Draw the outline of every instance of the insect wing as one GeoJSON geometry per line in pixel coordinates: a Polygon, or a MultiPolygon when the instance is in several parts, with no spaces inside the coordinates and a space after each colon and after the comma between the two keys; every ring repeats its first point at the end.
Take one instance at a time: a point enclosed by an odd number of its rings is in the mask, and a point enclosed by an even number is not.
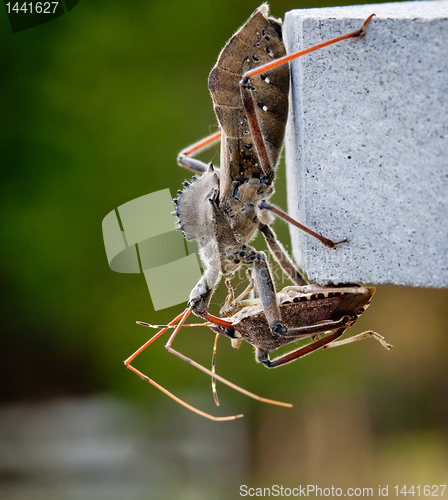
{"type": "MultiPolygon", "coordinates": [[[[249,179],[255,177],[259,178],[263,176],[249,130],[240,92],[240,80],[245,72],[281,57],[286,54],[282,38],[280,21],[267,17],[267,6],[264,5],[256,11],[242,28],[230,39],[221,52],[216,65],[212,70],[209,77],[209,89],[213,98],[215,112],[223,132],[221,159],[228,163],[221,166],[223,188],[221,192],[225,191],[233,180],[249,179]]],[[[257,117],[272,164],[277,164],[283,142],[288,109],[289,77],[289,65],[284,65],[263,75],[257,76],[251,81],[256,108],[257,117]]]]}

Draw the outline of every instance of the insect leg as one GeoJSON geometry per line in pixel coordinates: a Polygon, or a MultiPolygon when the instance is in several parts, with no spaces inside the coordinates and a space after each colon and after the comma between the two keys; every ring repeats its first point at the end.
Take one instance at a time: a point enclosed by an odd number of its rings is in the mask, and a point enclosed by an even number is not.
{"type": "MultiPolygon", "coordinates": [[[[193,309],[190,306],[184,313],[184,315],[169,339],[165,347],[171,353],[215,379],[223,383],[237,391],[245,395],[261,402],[287,407],[292,407],[291,404],[265,398],[259,396],[236,385],[219,375],[206,368],[190,358],[173,349],[171,345],[188,313],[193,309]]],[[[195,408],[193,411],[199,412],[195,408]]],[[[187,404],[180,403],[185,406],[187,404]]]]}
{"type": "Polygon", "coordinates": [[[283,246],[278,240],[272,228],[266,225],[260,225],[259,230],[263,233],[270,251],[274,258],[279,264],[283,270],[293,283],[300,286],[307,285],[308,283],[296,267],[287,253],[283,246]]]}
{"type": "Polygon", "coordinates": [[[219,313],[221,317],[228,317],[232,315],[239,309],[248,305],[252,301],[243,301],[244,297],[248,295],[253,290],[255,285],[252,276],[251,269],[249,268],[246,273],[249,281],[248,285],[242,293],[236,298],[234,296],[234,291],[231,285],[231,280],[227,278],[225,282],[229,292],[225,302],[219,313]]]}
{"type": "Polygon", "coordinates": [[[241,293],[234,301],[234,302],[236,306],[242,302],[244,298],[245,297],[251,292],[254,290],[255,284],[254,279],[252,276],[252,271],[249,267],[246,271],[246,275],[248,279],[249,283],[245,289],[241,293]]]}
{"type": "Polygon", "coordinates": [[[247,85],[249,80],[254,77],[297,58],[325,47],[343,40],[362,37],[364,35],[366,26],[375,15],[376,14],[371,14],[364,23],[360,29],[353,31],[307,48],[292,54],[287,55],[269,63],[263,65],[257,68],[247,71],[243,76],[242,85],[247,85]]]}
{"type": "Polygon", "coordinates": [[[368,338],[372,337],[380,343],[385,349],[389,350],[393,349],[393,346],[385,341],[384,337],[377,333],[372,331],[368,331],[358,334],[346,339],[328,344],[328,345],[324,346],[324,349],[335,347],[347,344],[368,338]]]}
{"type": "Polygon", "coordinates": [[[351,38],[355,38],[363,36],[365,27],[374,15],[373,13],[365,22],[360,29],[335,38],[331,39],[298,52],[283,57],[254,69],[247,71],[243,76],[240,82],[240,90],[243,104],[248,122],[249,129],[251,133],[257,153],[261,168],[268,179],[273,177],[273,169],[256,115],[254,100],[252,93],[253,88],[251,84],[250,79],[254,77],[288,62],[296,58],[340,41],[351,38]]]}
{"type": "Polygon", "coordinates": [[[191,145],[184,149],[179,153],[177,161],[179,165],[189,169],[197,173],[202,173],[206,171],[208,167],[208,165],[198,160],[193,158],[192,156],[212,146],[215,142],[219,140],[221,136],[221,132],[219,131],[191,145]]]}
{"type": "Polygon", "coordinates": [[[231,280],[232,279],[228,278],[224,281],[228,290],[228,293],[224,303],[219,313],[221,317],[226,317],[231,316],[231,311],[232,311],[235,300],[234,290],[231,284],[231,280]],[[229,310],[229,315],[228,313],[229,310]]]}
{"type": "Polygon", "coordinates": [[[125,366],[142,378],[144,380],[148,382],[165,394],[186,408],[200,415],[215,421],[233,420],[241,417],[244,415],[236,415],[225,417],[216,417],[208,414],[188,404],[154,381],[135,368],[130,364],[141,352],[164,333],[168,328],[172,326],[180,319],[180,323],[176,326],[176,330],[178,330],[185,320],[191,311],[191,308],[188,308],[174,319],[168,325],[157,333],[125,361],[125,366]]]}
{"type": "Polygon", "coordinates": [[[255,256],[252,259],[254,267],[255,283],[255,289],[262,303],[265,316],[269,326],[272,332],[283,335],[286,335],[286,330],[281,322],[281,317],[272,277],[266,256],[263,252],[256,252],[255,256]]]}
{"type": "Polygon", "coordinates": [[[261,200],[258,204],[258,208],[262,210],[268,210],[280,217],[286,221],[291,224],[317,239],[325,246],[329,248],[333,248],[338,245],[347,241],[346,239],[336,242],[328,238],[324,237],[305,226],[300,223],[278,208],[264,200],[261,200]]]}
{"type": "Polygon", "coordinates": [[[209,267],[202,276],[191,292],[190,295],[188,304],[192,307],[194,314],[200,317],[206,318],[205,314],[208,308],[209,303],[215,287],[219,281],[221,275],[219,271],[213,267],[209,267]]]}
{"type": "Polygon", "coordinates": [[[291,362],[315,351],[316,350],[321,348],[333,341],[342,335],[346,328],[345,326],[337,329],[327,336],[316,341],[310,343],[293,351],[277,357],[272,360],[270,360],[268,353],[258,348],[256,350],[256,357],[258,362],[269,368],[274,368],[291,362]]]}

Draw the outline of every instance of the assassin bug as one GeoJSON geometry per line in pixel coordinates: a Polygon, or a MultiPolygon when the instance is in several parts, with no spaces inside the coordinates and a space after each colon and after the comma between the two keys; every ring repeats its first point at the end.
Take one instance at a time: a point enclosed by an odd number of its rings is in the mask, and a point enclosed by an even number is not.
{"type": "MultiPolygon", "coordinates": [[[[273,185],[275,170],[283,144],[288,109],[289,87],[289,61],[306,54],[342,40],[361,37],[372,16],[367,19],[360,29],[332,39],[291,55],[287,55],[282,39],[281,22],[268,16],[268,6],[264,3],[226,44],[209,76],[209,87],[221,130],[181,151],[178,158],[179,165],[201,175],[188,182],[175,200],[178,225],[187,240],[196,240],[206,271],[191,292],[187,309],[171,322],[170,326],[179,321],[166,347],[169,351],[195,364],[172,349],[171,342],[191,312],[223,328],[229,329],[229,323],[207,313],[210,300],[221,275],[234,273],[241,265],[253,265],[255,289],[271,334],[283,337],[289,342],[292,333],[284,325],[266,255],[248,245],[258,230],[262,233],[273,256],[293,283],[300,287],[308,283],[297,269],[269,226],[276,214],[319,240],[330,249],[341,243],[325,238],[303,226],[267,201],[274,191],[273,185]],[[221,161],[220,170],[205,164],[192,156],[221,139],[221,161]]],[[[163,329],[125,362],[126,366],[166,393],[164,389],[130,365],[135,356],[167,329],[163,329]]]]}
{"type": "Polygon", "coordinates": [[[312,51],[342,40],[362,36],[370,17],[359,30],[333,39],[287,57],[282,39],[280,22],[267,16],[269,7],[264,3],[226,44],[209,76],[209,86],[221,131],[182,151],[178,158],[178,164],[203,175],[185,183],[185,188],[175,200],[178,225],[187,240],[196,240],[206,268],[203,275],[190,294],[189,307],[195,315],[210,320],[207,310],[213,292],[222,274],[232,273],[242,265],[253,265],[256,289],[260,297],[270,329],[279,334],[287,334],[281,320],[275,297],[275,290],[265,254],[247,245],[259,230],[264,236],[271,253],[295,285],[306,285],[306,281],[296,268],[269,226],[275,214],[304,230],[331,248],[340,243],[321,236],[306,228],[266,201],[273,193],[275,170],[283,143],[288,109],[289,85],[290,75],[288,61],[312,51]],[[221,137],[221,167],[219,171],[211,165],[206,165],[191,156],[208,146],[221,137]]]}

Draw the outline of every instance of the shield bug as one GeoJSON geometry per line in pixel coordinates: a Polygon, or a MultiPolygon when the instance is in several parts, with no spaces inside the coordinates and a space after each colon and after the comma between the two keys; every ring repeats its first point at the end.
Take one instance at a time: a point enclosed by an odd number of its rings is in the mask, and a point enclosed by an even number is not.
{"type": "Polygon", "coordinates": [[[301,287],[290,286],[277,293],[277,301],[288,335],[278,335],[270,329],[259,299],[240,302],[242,308],[229,319],[217,318],[209,326],[216,333],[229,337],[236,348],[244,340],[255,347],[256,360],[269,368],[277,367],[295,360],[321,348],[329,348],[372,337],[379,341],[385,348],[392,349],[391,345],[385,342],[383,337],[371,330],[340,341],[336,341],[346,329],[352,326],[367,308],[375,291],[375,287],[354,285],[324,286],[309,285],[301,287]],[[291,352],[271,360],[268,355],[283,346],[310,337],[312,342],[291,352]]]}
{"type": "Polygon", "coordinates": [[[237,418],[242,415],[226,417],[214,417],[195,408],[176,397],[130,365],[131,361],[170,327],[176,327],[166,346],[169,351],[212,377],[213,392],[217,405],[215,379],[248,396],[263,402],[285,406],[291,405],[260,397],[240,387],[217,375],[214,370],[217,337],[222,335],[230,339],[233,347],[238,349],[244,340],[255,348],[256,361],[269,368],[274,368],[291,362],[320,349],[327,349],[372,337],[388,350],[393,348],[381,335],[372,331],[367,331],[343,340],[337,340],[349,327],[353,326],[359,317],[368,307],[375,290],[373,286],[346,285],[322,287],[316,285],[290,286],[277,293],[276,299],[281,315],[288,332],[287,336],[277,334],[270,329],[260,298],[243,301],[241,296],[235,301],[231,300],[233,292],[229,286],[229,305],[232,310],[240,309],[229,318],[218,318],[211,316],[211,322],[188,326],[209,326],[217,335],[214,346],[212,371],[206,368],[172,348],[171,344],[186,318],[185,311],[168,325],[164,326],[139,322],[142,326],[163,328],[126,361],[127,366],[181,404],[201,415],[214,420],[227,420],[237,418]],[[310,342],[271,360],[269,355],[282,347],[306,339],[311,339],[310,342]]]}

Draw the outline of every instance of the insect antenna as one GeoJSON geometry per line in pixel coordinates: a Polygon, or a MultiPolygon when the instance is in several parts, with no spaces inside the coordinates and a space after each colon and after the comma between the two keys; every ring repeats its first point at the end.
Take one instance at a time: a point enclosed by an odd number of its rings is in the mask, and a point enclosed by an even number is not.
{"type": "MultiPolygon", "coordinates": [[[[152,337],[125,361],[125,366],[168,396],[183,406],[200,415],[215,421],[231,420],[242,417],[244,415],[236,415],[224,417],[216,417],[200,410],[185,402],[135,368],[130,363],[153,342],[170,328],[175,326],[174,331],[170,337],[165,347],[171,353],[212,377],[227,385],[237,391],[260,402],[287,407],[292,407],[291,403],[286,403],[262,397],[255,394],[231,382],[182,354],[171,347],[172,342],[187,318],[192,311],[192,307],[189,307],[175,318],[152,337]]],[[[206,313],[205,318],[210,320],[215,324],[229,326],[231,323],[206,313]]],[[[142,322],[138,322],[143,326],[154,326],[142,322]]]]}
{"type": "MultiPolygon", "coordinates": [[[[145,322],[137,321],[136,320],[136,324],[147,327],[155,329],[163,329],[176,328],[177,324],[171,325],[173,324],[164,325],[150,324],[145,322]]],[[[213,324],[214,323],[208,322],[203,322],[201,323],[183,324],[183,327],[196,327],[209,326],[213,324]]]]}
{"type": "MultiPolygon", "coordinates": [[[[139,354],[154,341],[159,337],[169,328],[175,326],[175,334],[180,329],[191,311],[191,308],[188,308],[157,333],[124,362],[125,366],[158,389],[172,399],[188,409],[208,419],[216,421],[223,421],[232,420],[243,417],[242,414],[223,417],[217,417],[209,414],[198,409],[182,400],[135,368],[130,364],[133,360],[139,354]],[[180,320],[176,326],[175,323],[180,320]]],[[[151,327],[152,325],[141,323],[142,325],[151,327]]]]}
{"type": "Polygon", "coordinates": [[[213,372],[212,381],[212,387],[213,395],[216,406],[219,406],[219,401],[217,393],[216,384],[216,380],[215,375],[216,371],[215,368],[216,364],[216,360],[217,342],[220,335],[218,332],[215,337],[215,338],[212,357],[212,374],[213,372]]]}

